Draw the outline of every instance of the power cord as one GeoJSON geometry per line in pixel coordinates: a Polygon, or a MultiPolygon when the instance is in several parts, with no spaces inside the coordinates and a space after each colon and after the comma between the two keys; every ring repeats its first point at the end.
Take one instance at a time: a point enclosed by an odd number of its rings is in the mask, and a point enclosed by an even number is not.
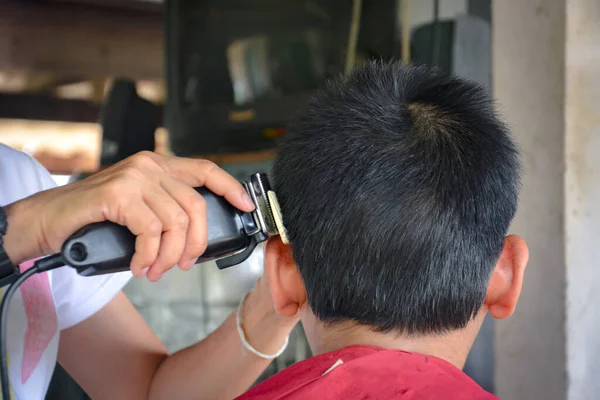
{"type": "Polygon", "coordinates": [[[0,305],[0,357],[1,361],[0,370],[0,374],[2,386],[2,399],[10,399],[10,386],[8,365],[7,344],[7,327],[8,307],[13,296],[22,283],[35,274],[51,270],[65,265],[62,257],[59,253],[43,258],[36,261],[33,266],[20,275],[18,279],[6,290],[0,305]]]}

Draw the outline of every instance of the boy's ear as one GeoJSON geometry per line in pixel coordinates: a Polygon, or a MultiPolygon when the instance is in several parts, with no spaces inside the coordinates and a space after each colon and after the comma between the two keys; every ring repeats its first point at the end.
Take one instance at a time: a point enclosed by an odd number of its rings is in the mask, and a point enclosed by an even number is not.
{"type": "Polygon", "coordinates": [[[267,280],[273,299],[276,312],[282,316],[288,317],[295,316],[301,308],[305,307],[306,301],[306,291],[303,280],[294,260],[291,246],[283,243],[279,237],[272,237],[267,243],[265,251],[265,261],[264,276],[267,280]]]}
{"type": "Polygon", "coordinates": [[[524,240],[520,236],[512,235],[506,238],[504,244],[500,257],[492,273],[486,296],[485,303],[491,315],[497,319],[503,319],[509,317],[514,311],[521,292],[524,274],[529,256],[529,250],[524,240]]]}

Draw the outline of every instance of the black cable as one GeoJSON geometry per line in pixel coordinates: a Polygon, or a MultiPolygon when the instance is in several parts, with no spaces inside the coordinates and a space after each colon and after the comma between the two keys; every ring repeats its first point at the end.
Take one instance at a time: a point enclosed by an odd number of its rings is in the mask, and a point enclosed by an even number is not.
{"type": "Polygon", "coordinates": [[[10,386],[8,365],[7,344],[7,327],[8,307],[13,296],[22,283],[35,274],[43,272],[63,266],[64,262],[60,254],[56,254],[51,256],[40,259],[35,262],[33,266],[23,273],[19,277],[6,291],[0,305],[0,358],[1,360],[0,371],[3,399],[10,399],[10,386]]]}

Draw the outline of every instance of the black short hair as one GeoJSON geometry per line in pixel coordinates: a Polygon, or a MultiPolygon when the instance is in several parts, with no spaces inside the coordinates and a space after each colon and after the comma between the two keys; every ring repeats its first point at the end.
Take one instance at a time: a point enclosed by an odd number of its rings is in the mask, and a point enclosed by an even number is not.
{"type": "Polygon", "coordinates": [[[351,320],[379,331],[398,331],[411,334],[439,333],[465,327],[482,305],[491,273],[500,254],[506,233],[517,209],[520,169],[518,149],[507,128],[497,116],[487,91],[473,82],[424,67],[407,66],[397,62],[368,62],[348,75],[331,80],[320,90],[290,124],[280,143],[273,170],[274,180],[295,260],[306,285],[308,301],[315,315],[324,322],[351,320]]]}

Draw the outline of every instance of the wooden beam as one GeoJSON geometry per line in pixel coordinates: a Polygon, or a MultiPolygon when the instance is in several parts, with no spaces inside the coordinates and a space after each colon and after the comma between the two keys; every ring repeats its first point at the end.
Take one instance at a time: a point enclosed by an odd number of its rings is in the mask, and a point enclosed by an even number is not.
{"type": "Polygon", "coordinates": [[[200,158],[209,160],[221,165],[224,164],[243,163],[262,162],[275,159],[276,154],[275,150],[266,150],[262,151],[252,152],[232,154],[212,155],[204,155],[200,154],[195,156],[195,158],[200,158]]]}
{"type": "Polygon", "coordinates": [[[47,3],[62,4],[80,5],[84,4],[89,6],[93,6],[113,9],[152,12],[163,12],[163,4],[164,0],[157,1],[121,0],[42,0],[47,3]]]}
{"type": "Polygon", "coordinates": [[[20,94],[0,94],[0,118],[9,119],[43,120],[52,121],[79,122],[97,122],[100,114],[100,105],[92,102],[77,100],[63,100],[44,95],[20,94]]]}
{"type": "Polygon", "coordinates": [[[56,87],[81,81],[81,78],[73,77],[57,76],[51,73],[28,71],[21,70],[17,71],[2,70],[0,73],[0,92],[8,92],[12,93],[25,92],[49,92],[56,87]]]}
{"type": "Polygon", "coordinates": [[[60,175],[71,175],[79,173],[93,173],[97,171],[99,166],[97,155],[81,152],[66,156],[62,156],[46,151],[39,151],[32,154],[33,157],[39,162],[49,171],[53,174],[60,175]]]}
{"type": "Polygon", "coordinates": [[[56,77],[50,73],[38,73],[32,72],[27,74],[27,78],[25,86],[23,91],[28,92],[39,92],[44,91],[53,86],[56,81],[56,77]]]}
{"type": "MultiPolygon", "coordinates": [[[[81,122],[89,122],[93,123],[98,122],[101,109],[101,104],[91,101],[63,99],[59,99],[46,95],[20,94],[0,94],[0,118],[7,119],[43,120],[48,121],[81,122]]],[[[159,116],[163,114],[160,105],[159,116]]],[[[159,121],[162,127],[162,120],[159,121]]]]}
{"type": "Polygon", "coordinates": [[[5,0],[0,3],[0,70],[23,70],[68,75],[102,77],[125,76],[137,79],[147,79],[151,80],[163,78],[163,33],[164,25],[162,13],[83,5],[5,0]]]}

